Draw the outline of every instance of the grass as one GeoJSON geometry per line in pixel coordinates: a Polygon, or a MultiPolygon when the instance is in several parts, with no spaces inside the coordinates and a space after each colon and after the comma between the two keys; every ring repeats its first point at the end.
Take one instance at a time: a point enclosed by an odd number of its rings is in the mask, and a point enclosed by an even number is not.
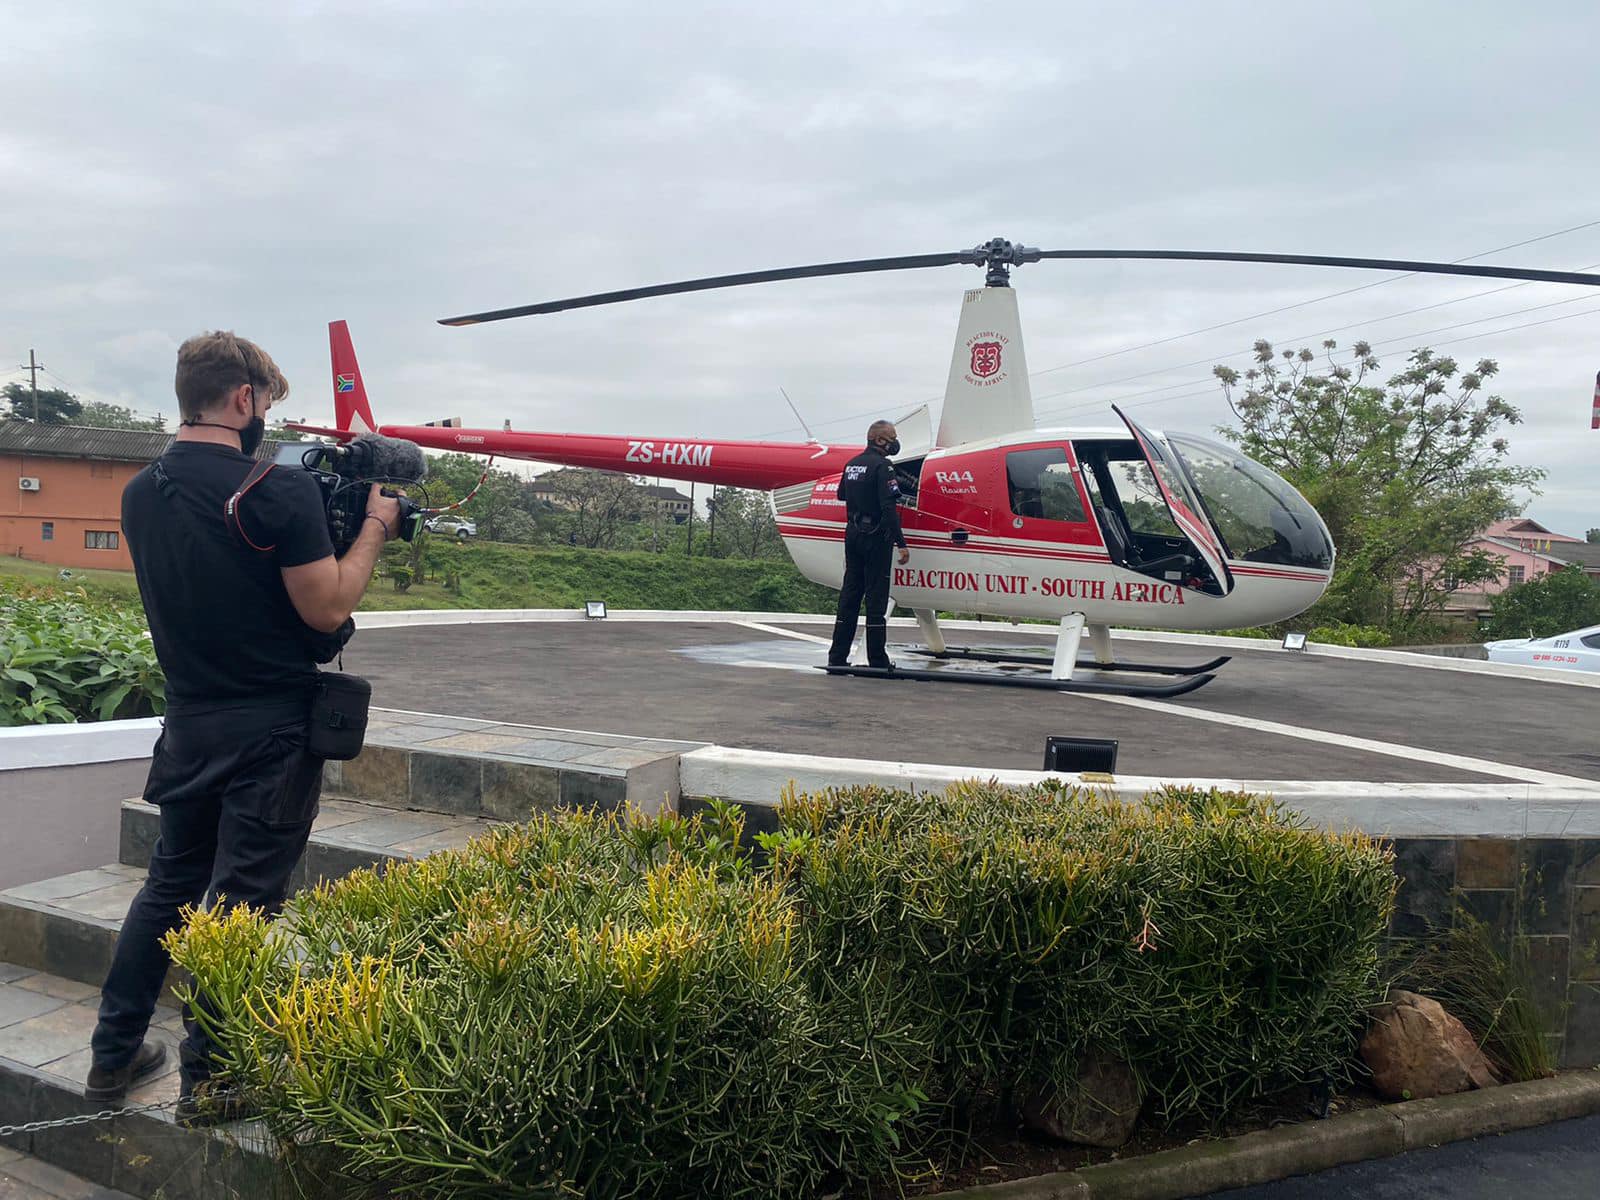
{"type": "MultiPolygon", "coordinates": [[[[360,605],[360,612],[447,608],[578,608],[588,599],[602,599],[616,609],[639,609],[832,612],[836,593],[805,580],[789,560],[735,560],[648,553],[536,547],[484,542],[461,545],[435,538],[424,550],[423,576],[402,592],[382,573],[390,563],[406,563],[411,548],[392,545],[360,605]]],[[[138,604],[137,585],[132,571],[74,570],[67,586],[104,599],[138,604]]],[[[0,577],[42,586],[63,587],[58,566],[13,558],[0,559],[0,577]]]]}
{"type": "Polygon", "coordinates": [[[65,582],[59,577],[63,568],[57,565],[12,557],[2,557],[0,561],[0,577],[38,585],[81,587],[88,593],[112,599],[117,598],[138,600],[137,582],[132,571],[70,568],[71,578],[65,582]]]}

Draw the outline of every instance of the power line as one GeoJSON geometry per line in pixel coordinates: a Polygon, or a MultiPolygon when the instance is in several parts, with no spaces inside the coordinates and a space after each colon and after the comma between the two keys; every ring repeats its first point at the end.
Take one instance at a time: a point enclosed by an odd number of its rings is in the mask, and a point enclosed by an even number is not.
{"type": "MultiPolygon", "coordinates": [[[[1501,334],[1600,313],[1600,306],[1577,312],[1497,329],[1432,343],[1432,348],[1476,340],[1501,334]]],[[[1055,413],[1084,410],[1102,405],[1120,404],[1125,397],[1114,397],[1104,401],[1086,402],[1064,408],[1045,411],[1055,413]]],[[[1148,400],[1124,407],[1140,407],[1151,404],[1167,403],[1200,395],[1215,394],[1212,388],[1177,396],[1148,400]]],[[[1390,345],[1411,340],[1416,334],[1374,344],[1374,346],[1390,345]]],[[[1451,328],[1459,328],[1478,322],[1468,322],[1451,328]]],[[[1129,396],[1141,396],[1149,393],[1133,393],[1129,396]]],[[[1500,319],[1512,314],[1501,314],[1500,319]]],[[[1537,311],[1537,309],[1528,309],[1520,311],[1537,311]]],[[[1200,381],[1186,381],[1191,384],[1200,381]]]]}
{"type": "MultiPolygon", "coordinates": [[[[1494,314],[1486,317],[1427,330],[1419,331],[1373,343],[1374,347],[1390,345],[1478,324],[1501,320],[1511,317],[1586,300],[1593,299],[1589,296],[1581,296],[1494,314]]],[[[1253,350],[1204,359],[1118,380],[1045,394],[1036,399],[1046,399],[1064,395],[1071,395],[1108,386],[1116,382],[1122,382],[1155,374],[1161,374],[1208,362],[1216,364],[1219,358],[1224,362],[1253,352],[1253,350]]],[[[1176,384],[1163,388],[1154,388],[1128,395],[1140,396],[1187,385],[1196,381],[1187,381],[1182,384],[1176,384]]],[[[1078,405],[1069,405],[1041,411],[1048,413],[1065,411],[1078,405]]],[[[1354,328],[1369,322],[1359,322],[1342,328],[1354,328]]],[[[1090,406],[1097,406],[1101,401],[1086,402],[1090,406]]],[[[1337,332],[1341,330],[1335,329],[1323,332],[1337,332]]],[[[1409,315],[1402,312],[1393,316],[1409,315]]],[[[1299,339],[1292,338],[1284,340],[1294,341],[1299,339]]],[[[1305,337],[1318,335],[1299,335],[1305,337]]],[[[1383,320],[1392,318],[1378,318],[1383,320]]]]}
{"type": "MultiPolygon", "coordinates": [[[[1385,285],[1403,279],[1415,276],[1417,272],[1406,272],[1366,284],[1283,306],[1257,314],[1224,322],[1104,354],[1031,373],[1035,377],[1165,344],[1300,308],[1385,285]]],[[[1600,225],[1600,220],[1595,220],[1451,261],[1459,264],[1600,225]]]]}

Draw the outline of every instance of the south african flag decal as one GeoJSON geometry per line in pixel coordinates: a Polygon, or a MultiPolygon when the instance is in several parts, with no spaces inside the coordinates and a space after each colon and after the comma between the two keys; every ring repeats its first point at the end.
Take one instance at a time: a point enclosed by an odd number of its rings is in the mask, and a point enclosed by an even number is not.
{"type": "Polygon", "coordinates": [[[354,391],[355,385],[355,374],[337,374],[335,378],[336,392],[341,393],[346,393],[354,391]]]}

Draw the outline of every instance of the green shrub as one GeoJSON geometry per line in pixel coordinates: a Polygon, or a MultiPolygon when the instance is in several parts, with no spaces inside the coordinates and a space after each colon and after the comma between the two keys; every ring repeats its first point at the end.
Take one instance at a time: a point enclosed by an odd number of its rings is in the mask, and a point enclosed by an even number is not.
{"type": "Polygon", "coordinates": [[[1287,1084],[1343,1075],[1368,1005],[1379,997],[1377,952],[1393,902],[1391,858],[1362,835],[1331,836],[1303,828],[1260,797],[1169,789],[1135,805],[1059,786],[1016,791],[972,782],[935,795],[866,788],[787,798],[759,857],[745,852],[739,816],[724,806],[694,819],[548,815],[485,835],[466,849],[352,876],[293,898],[281,923],[245,910],[202,912],[168,939],[175,961],[192,972],[235,1074],[261,1097],[270,1125],[300,1161],[331,1159],[341,1196],[809,1196],[851,1180],[910,1181],[932,1168],[979,1110],[1025,1089],[1063,1086],[1087,1047],[1111,1050],[1132,1063],[1160,1120],[1198,1112],[1219,1118],[1242,1100],[1287,1084]]]}
{"type": "Polygon", "coordinates": [[[1361,834],[1334,836],[1304,828],[1275,804],[1257,797],[1169,789],[1136,806],[1053,784],[1024,791],[972,783],[924,794],[859,789],[788,798],[781,809],[780,857],[793,859],[818,960],[841,965],[876,960],[921,1000],[922,1038],[938,1049],[934,1093],[965,1107],[984,1098],[1065,1086],[1090,1047],[1112,1050],[1130,1062],[1164,1121],[1198,1112],[1218,1119],[1248,1098],[1291,1084],[1343,1076],[1368,1006],[1381,997],[1377,956],[1392,906],[1394,879],[1389,855],[1361,834]]]}
{"type": "Polygon", "coordinates": [[[91,598],[84,592],[8,582],[0,584],[0,726],[102,720],[156,715],[164,711],[164,678],[138,606],[91,598]]]}
{"type": "Polygon", "coordinates": [[[235,1068],[264,1098],[271,1123],[286,1145],[321,1149],[352,1179],[409,1196],[763,1196],[812,1194],[844,1165],[889,1171],[900,1115],[916,1111],[919,1097],[905,1086],[883,1015],[829,1008],[811,998],[794,938],[798,910],[780,882],[736,855],[738,826],[670,818],[627,826],[612,818],[566,814],[496,831],[463,850],[393,867],[382,878],[367,870],[292,900],[287,910],[297,941],[248,910],[200,913],[170,943],[220,1018],[235,1068]]]}
{"type": "Polygon", "coordinates": [[[1386,647],[1393,644],[1393,638],[1389,631],[1377,626],[1338,623],[1314,626],[1309,633],[1307,638],[1314,643],[1355,647],[1386,647]]]}

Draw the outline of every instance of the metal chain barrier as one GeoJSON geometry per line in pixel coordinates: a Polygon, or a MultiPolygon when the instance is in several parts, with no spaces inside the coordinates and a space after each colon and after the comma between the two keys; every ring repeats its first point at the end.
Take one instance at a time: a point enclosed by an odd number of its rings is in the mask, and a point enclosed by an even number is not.
{"type": "Polygon", "coordinates": [[[37,1121],[13,1125],[0,1125],[0,1137],[93,1123],[123,1116],[152,1112],[177,1107],[178,1100],[171,1100],[107,1110],[91,1114],[80,1114],[48,1121],[37,1121]]]}

